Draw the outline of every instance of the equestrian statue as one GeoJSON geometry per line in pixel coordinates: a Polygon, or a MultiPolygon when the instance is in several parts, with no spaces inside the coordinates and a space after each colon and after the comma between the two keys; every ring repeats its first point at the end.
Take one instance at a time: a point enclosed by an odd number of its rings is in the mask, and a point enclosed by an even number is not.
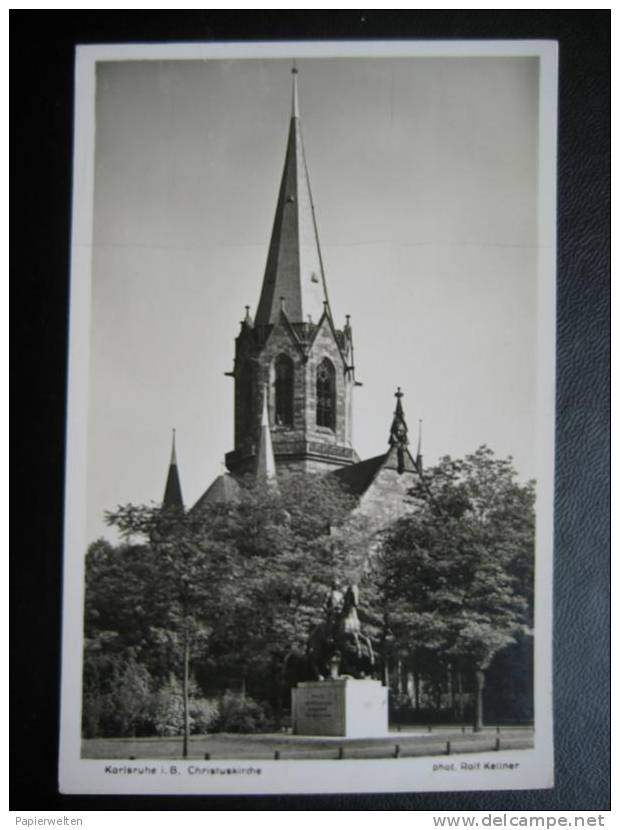
{"type": "Polygon", "coordinates": [[[313,630],[308,640],[306,654],[311,675],[317,680],[334,679],[339,677],[358,678],[371,677],[375,666],[375,657],[370,639],[362,633],[357,611],[359,600],[359,590],[357,584],[349,584],[344,592],[338,579],[334,579],[323,606],[325,617],[313,630]]]}

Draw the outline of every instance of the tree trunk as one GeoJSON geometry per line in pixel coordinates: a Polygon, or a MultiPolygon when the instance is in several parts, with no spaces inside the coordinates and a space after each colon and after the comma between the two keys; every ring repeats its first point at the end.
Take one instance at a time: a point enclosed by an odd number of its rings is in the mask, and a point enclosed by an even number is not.
{"type": "Polygon", "coordinates": [[[189,641],[186,636],[183,648],[183,681],[182,685],[183,697],[183,758],[188,758],[190,728],[189,717],[189,641]]]}
{"type": "Polygon", "coordinates": [[[242,700],[245,700],[246,696],[246,677],[247,676],[243,675],[241,681],[240,696],[242,700]]]}
{"type": "Polygon", "coordinates": [[[452,664],[448,664],[448,676],[449,698],[449,707],[451,715],[452,720],[456,720],[456,702],[455,689],[454,672],[452,664]]]}
{"type": "Polygon", "coordinates": [[[389,688],[390,682],[390,674],[387,655],[384,652],[383,663],[383,686],[389,688]]]}
{"type": "Polygon", "coordinates": [[[434,688],[434,708],[437,713],[441,712],[442,692],[442,687],[440,683],[436,681],[434,688]]]}
{"type": "Polygon", "coordinates": [[[457,672],[457,706],[458,718],[462,721],[464,713],[463,688],[462,685],[462,675],[460,669],[457,672]]]}
{"type": "Polygon", "coordinates": [[[415,705],[416,713],[420,713],[421,700],[420,677],[419,672],[418,673],[417,668],[414,672],[414,683],[415,705]]]}
{"type": "Polygon", "coordinates": [[[400,658],[397,663],[397,692],[400,697],[403,693],[403,674],[402,661],[400,658]]]}
{"type": "Polygon", "coordinates": [[[383,622],[383,627],[381,641],[382,676],[382,682],[383,686],[389,689],[390,683],[390,674],[388,662],[388,641],[387,643],[389,628],[389,622],[388,615],[384,613],[383,622]]]}
{"type": "Polygon", "coordinates": [[[273,695],[275,720],[278,727],[281,725],[283,716],[283,687],[285,680],[285,672],[288,659],[288,654],[281,662],[278,666],[278,658],[273,654],[272,661],[273,695]]]}
{"type": "Polygon", "coordinates": [[[478,732],[482,730],[483,726],[483,692],[485,680],[485,672],[478,668],[475,672],[475,692],[474,715],[474,722],[473,726],[474,732],[478,732]]]}
{"type": "Polygon", "coordinates": [[[406,691],[409,703],[414,703],[415,698],[414,676],[412,671],[407,670],[406,675],[406,691]]]}

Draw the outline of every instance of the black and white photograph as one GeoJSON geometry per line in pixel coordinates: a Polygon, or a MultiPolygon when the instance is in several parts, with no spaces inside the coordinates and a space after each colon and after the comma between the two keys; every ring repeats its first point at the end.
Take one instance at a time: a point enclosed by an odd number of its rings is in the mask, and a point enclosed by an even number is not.
{"type": "Polygon", "coordinates": [[[63,793],[315,793],[534,789],[553,787],[551,628],[553,545],[557,44],[541,40],[84,46],[77,51],[65,532],[60,786],[63,793]]]}

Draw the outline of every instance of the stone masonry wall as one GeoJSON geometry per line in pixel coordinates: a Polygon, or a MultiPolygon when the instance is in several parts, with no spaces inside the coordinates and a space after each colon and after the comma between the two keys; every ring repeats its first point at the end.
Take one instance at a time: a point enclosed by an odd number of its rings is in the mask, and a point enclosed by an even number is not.
{"type": "Polygon", "coordinates": [[[243,456],[253,454],[259,438],[264,384],[268,383],[269,397],[268,401],[273,445],[277,465],[284,464],[309,471],[323,472],[356,460],[351,444],[351,400],[353,383],[337,344],[329,322],[324,319],[306,359],[284,321],[275,324],[261,348],[255,345],[254,333],[248,328],[243,330],[237,340],[235,364],[235,450],[243,456]],[[275,414],[275,381],[274,363],[279,354],[286,354],[292,361],[294,369],[293,426],[274,426],[275,414]],[[326,356],[335,368],[336,430],[316,426],[316,368],[326,356]],[[323,460],[307,456],[320,455],[322,451],[328,452],[334,460],[323,460]],[[251,379],[243,369],[251,366],[251,379]]]}

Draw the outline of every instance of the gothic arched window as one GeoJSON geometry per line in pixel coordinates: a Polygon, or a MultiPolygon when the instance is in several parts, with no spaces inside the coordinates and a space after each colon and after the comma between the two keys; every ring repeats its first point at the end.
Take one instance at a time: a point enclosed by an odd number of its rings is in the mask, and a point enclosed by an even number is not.
{"type": "Polygon", "coordinates": [[[324,358],[317,367],[316,382],[316,397],[317,401],[316,418],[317,426],[327,427],[335,431],[336,411],[335,378],[335,372],[334,367],[329,359],[324,358]]]}
{"type": "Polygon", "coordinates": [[[293,403],[294,381],[294,367],[292,359],[285,354],[281,354],[276,358],[275,365],[275,426],[293,426],[293,403]]]}

